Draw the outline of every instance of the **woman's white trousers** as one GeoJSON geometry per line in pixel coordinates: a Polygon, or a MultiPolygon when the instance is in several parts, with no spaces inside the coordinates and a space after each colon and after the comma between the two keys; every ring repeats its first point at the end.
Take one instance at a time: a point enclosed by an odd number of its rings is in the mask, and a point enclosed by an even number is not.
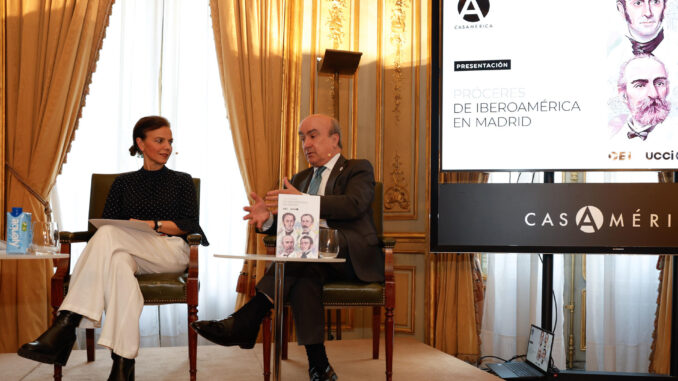
{"type": "Polygon", "coordinates": [[[84,249],[71,276],[68,292],[60,309],[78,313],[94,322],[100,322],[104,310],[106,314],[98,344],[109,348],[122,357],[136,358],[140,342],[139,321],[144,302],[135,274],[171,272],[180,272],[186,269],[189,256],[189,247],[183,239],[108,225],[100,227],[84,249]]]}

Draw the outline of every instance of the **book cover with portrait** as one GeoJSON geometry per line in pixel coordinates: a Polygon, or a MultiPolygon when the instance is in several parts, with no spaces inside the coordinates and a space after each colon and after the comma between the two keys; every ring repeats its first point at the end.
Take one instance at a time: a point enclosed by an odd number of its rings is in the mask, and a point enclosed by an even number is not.
{"type": "Polygon", "coordinates": [[[303,258],[318,258],[318,245],[320,209],[320,197],[311,195],[296,195],[280,194],[278,200],[277,232],[276,249],[276,256],[280,257],[303,258]]]}

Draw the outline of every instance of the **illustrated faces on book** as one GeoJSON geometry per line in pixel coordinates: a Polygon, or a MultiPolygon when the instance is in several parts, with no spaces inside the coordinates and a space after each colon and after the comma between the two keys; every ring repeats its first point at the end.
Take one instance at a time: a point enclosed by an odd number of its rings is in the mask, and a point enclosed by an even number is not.
{"type": "Polygon", "coordinates": [[[626,104],[635,122],[643,126],[649,126],[658,124],[664,121],[670,112],[670,104],[666,99],[669,92],[669,84],[664,64],[652,55],[639,55],[626,62],[622,67],[618,87],[619,93],[626,104]]]}
{"type": "Polygon", "coordinates": [[[285,213],[283,216],[283,226],[286,234],[290,234],[294,231],[295,218],[294,214],[290,213],[285,213]]]}
{"type": "Polygon", "coordinates": [[[294,245],[295,241],[292,235],[286,235],[282,238],[283,248],[284,254],[288,255],[291,254],[294,250],[294,245]]]}
{"type": "Polygon", "coordinates": [[[663,21],[665,8],[665,0],[617,0],[617,9],[624,17],[627,23],[631,37],[640,42],[646,42],[653,38],[657,33],[661,27],[661,22],[663,21]]]}

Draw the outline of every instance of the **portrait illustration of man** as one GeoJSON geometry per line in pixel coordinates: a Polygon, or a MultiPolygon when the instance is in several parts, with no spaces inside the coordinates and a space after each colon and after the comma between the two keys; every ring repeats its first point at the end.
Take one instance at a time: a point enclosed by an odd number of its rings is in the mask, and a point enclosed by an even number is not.
{"type": "Polygon", "coordinates": [[[664,30],[662,24],[666,7],[666,0],[616,0],[617,11],[625,19],[628,29],[627,37],[631,44],[631,48],[634,55],[643,54],[652,54],[654,51],[664,39],[664,30]]]}
{"type": "Polygon", "coordinates": [[[301,234],[303,235],[307,235],[311,234],[311,230],[310,230],[313,224],[314,220],[313,216],[310,214],[303,214],[300,219],[302,231],[301,234]]]}
{"type": "Polygon", "coordinates": [[[295,247],[295,240],[293,236],[291,235],[286,235],[282,236],[282,246],[283,248],[282,255],[286,257],[293,256],[294,251],[295,247]]]}
{"type": "Polygon", "coordinates": [[[301,258],[307,258],[311,257],[311,254],[313,246],[313,239],[309,236],[302,236],[300,240],[301,258]]]}
{"type": "Polygon", "coordinates": [[[292,235],[294,231],[294,227],[296,220],[296,218],[294,214],[290,212],[286,212],[288,213],[283,214],[282,220],[283,222],[283,226],[282,233],[286,235],[292,235]]]}
{"type": "Polygon", "coordinates": [[[645,141],[653,131],[660,130],[661,125],[669,115],[671,106],[667,98],[669,91],[669,84],[667,72],[663,63],[653,56],[648,54],[642,54],[634,57],[623,64],[620,69],[617,87],[619,96],[628,109],[629,113],[624,123],[611,122],[612,137],[621,137],[621,139],[645,141]]]}

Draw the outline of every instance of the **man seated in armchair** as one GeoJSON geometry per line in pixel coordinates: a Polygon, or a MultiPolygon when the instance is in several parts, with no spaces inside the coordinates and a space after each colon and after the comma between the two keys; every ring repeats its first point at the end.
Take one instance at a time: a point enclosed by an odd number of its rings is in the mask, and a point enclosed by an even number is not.
{"type": "MultiPolygon", "coordinates": [[[[309,363],[309,380],[338,380],[337,375],[329,364],[324,345],[324,317],[322,301],[323,284],[331,280],[342,280],[372,282],[384,282],[384,258],[373,222],[371,204],[374,194],[375,179],[372,166],[369,161],[361,159],[347,159],[341,155],[341,133],[339,123],[328,116],[316,114],[305,118],[299,126],[299,134],[306,159],[312,167],[295,174],[290,181],[284,177],[284,189],[268,191],[263,199],[254,192],[250,194],[254,202],[243,209],[249,213],[243,218],[255,225],[260,233],[276,233],[276,220],[278,194],[314,194],[320,196],[320,226],[337,229],[340,233],[340,246],[339,257],[347,259],[345,263],[327,264],[297,262],[286,264],[283,298],[291,304],[297,332],[298,343],[305,346],[309,363]]],[[[197,321],[191,325],[200,335],[215,343],[227,346],[238,345],[242,348],[253,348],[261,322],[273,305],[274,287],[274,274],[272,266],[257,285],[257,293],[247,304],[227,318],[219,321],[197,321]]]]}

